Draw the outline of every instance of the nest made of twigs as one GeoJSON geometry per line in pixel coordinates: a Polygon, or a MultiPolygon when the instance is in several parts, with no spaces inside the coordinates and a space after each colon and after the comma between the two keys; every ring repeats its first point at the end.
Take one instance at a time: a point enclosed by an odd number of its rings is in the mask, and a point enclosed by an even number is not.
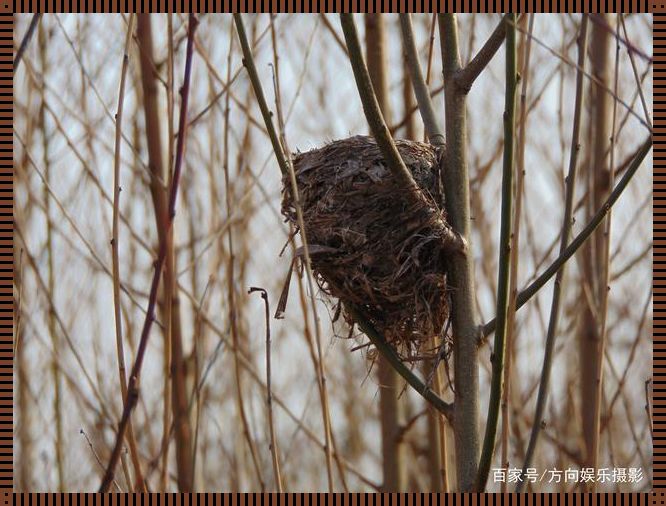
{"type": "MultiPolygon", "coordinates": [[[[357,136],[335,141],[321,148],[293,155],[293,162],[313,271],[322,290],[343,303],[352,303],[361,309],[372,324],[405,358],[423,354],[422,345],[435,335],[440,335],[448,317],[449,305],[446,287],[446,249],[443,245],[442,230],[447,227],[445,214],[441,207],[438,162],[439,154],[433,146],[425,143],[401,140],[396,141],[398,151],[424,196],[420,201],[410,198],[407,190],[398,186],[386,164],[374,139],[366,136],[357,136]]],[[[283,181],[282,213],[297,229],[299,225],[288,174],[283,181]]],[[[352,324],[352,319],[345,312],[345,319],[352,324]]]]}

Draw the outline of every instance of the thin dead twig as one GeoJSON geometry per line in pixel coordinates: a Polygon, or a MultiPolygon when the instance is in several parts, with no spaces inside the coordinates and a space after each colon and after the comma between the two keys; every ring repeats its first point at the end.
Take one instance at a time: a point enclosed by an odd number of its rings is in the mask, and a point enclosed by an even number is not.
{"type": "MultiPolygon", "coordinates": [[[[510,298],[509,305],[509,317],[507,322],[506,341],[506,353],[504,373],[504,386],[502,404],[502,436],[501,465],[509,468],[509,433],[510,419],[509,406],[511,399],[511,376],[515,334],[517,285],[520,230],[525,172],[525,159],[527,112],[527,92],[529,76],[529,66],[531,51],[531,38],[526,37],[522,40],[525,47],[522,57],[521,73],[522,87],[520,101],[519,133],[517,154],[516,175],[515,208],[512,228],[513,232],[511,244],[511,269],[509,289],[510,298]]],[[[533,33],[535,17],[533,13],[529,19],[529,34],[533,33]]],[[[505,480],[502,484],[502,493],[507,492],[507,484],[505,480]]]]}
{"type": "MultiPolygon", "coordinates": [[[[82,429],[80,429],[80,433],[85,439],[97,463],[102,470],[104,470],[104,466],[91,441],[86,432],[82,429]]],[[[115,487],[118,492],[122,492],[122,490],[114,478],[113,483],[115,487]]]]}
{"type": "Polygon", "coordinates": [[[266,381],[267,391],[266,398],[268,413],[270,440],[270,449],[272,458],[274,477],[279,494],[283,492],[282,480],[280,472],[279,455],[275,433],[272,404],[271,377],[271,355],[270,351],[271,345],[270,322],[270,313],[268,295],[265,289],[257,287],[251,287],[247,293],[260,292],[261,297],[264,301],[265,306],[266,348],[266,381]]]}
{"type": "MultiPolygon", "coordinates": [[[[127,402],[127,383],[123,339],[120,292],[119,231],[120,199],[121,188],[120,180],[122,121],[125,92],[126,77],[129,63],[129,53],[131,38],[134,26],[134,15],[130,14],[122,63],[117,110],[115,118],[115,146],[114,159],[112,237],[111,243],[112,255],[112,273],[114,316],[119,379],[121,390],[121,400],[124,406],[127,402]]],[[[137,489],[145,491],[136,442],[131,421],[128,428],[128,442],[130,449],[130,455],[134,469],[137,489]]],[[[129,486],[133,486],[130,480],[129,486]]]]}
{"type": "MultiPolygon", "coordinates": [[[[636,81],[636,88],[640,98],[647,124],[652,128],[652,123],[649,110],[642,87],[641,79],[638,74],[636,63],[634,57],[634,51],[628,49],[629,56],[633,74],[636,81]]],[[[628,36],[623,13],[618,14],[621,23],[625,38],[628,40],[628,36]]],[[[617,47],[619,52],[619,41],[621,40],[618,33],[614,33],[618,42],[617,47]]],[[[614,93],[617,94],[617,87],[615,87],[614,93]]],[[[614,109],[616,106],[616,102],[614,102],[614,109]]],[[[595,17],[592,19],[596,19],[596,15],[595,17]]]]}

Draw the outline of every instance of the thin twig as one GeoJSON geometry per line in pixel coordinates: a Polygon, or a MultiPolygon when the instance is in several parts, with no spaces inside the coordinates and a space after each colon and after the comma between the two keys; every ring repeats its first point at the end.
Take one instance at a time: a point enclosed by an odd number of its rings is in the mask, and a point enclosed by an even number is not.
{"type": "Polygon", "coordinates": [[[15,74],[19,66],[23,56],[25,52],[37,26],[41,17],[41,13],[35,13],[32,18],[29,26],[22,40],[13,62],[13,74],[15,74]]]}
{"type": "Polygon", "coordinates": [[[426,86],[429,86],[430,82],[434,49],[435,33],[435,29],[437,25],[437,14],[433,13],[431,22],[429,38],[427,67],[425,80],[426,86]]]}
{"type": "MultiPolygon", "coordinates": [[[[583,86],[587,40],[588,15],[583,15],[578,42],[578,69],[576,79],[576,85],[573,124],[568,173],[565,182],[565,204],[560,244],[560,253],[566,250],[571,235],[573,211],[573,203],[578,162],[581,116],[582,116],[583,86]]],[[[521,492],[524,485],[524,476],[531,464],[539,434],[544,424],[544,413],[548,395],[550,375],[553,359],[553,353],[559,316],[561,288],[565,270],[562,266],[557,272],[553,292],[549,322],[545,346],[544,358],[535,411],[530,437],[521,476],[523,480],[519,481],[516,488],[516,492],[521,492]]]]}
{"type": "Polygon", "coordinates": [[[438,411],[449,419],[453,420],[453,405],[443,400],[428,386],[415,375],[401,360],[393,348],[386,341],[382,335],[377,331],[369,320],[365,317],[360,308],[348,303],[346,307],[360,328],[368,337],[372,342],[375,347],[382,355],[406,381],[411,386],[427,401],[438,411]]]}
{"type": "Polygon", "coordinates": [[[341,23],[350,57],[350,61],[365,114],[367,120],[381,152],[393,176],[400,186],[412,193],[419,192],[418,187],[411,174],[405,165],[391,137],[378,104],[367,68],[363,59],[363,55],[352,14],[340,14],[341,23]]]}
{"type": "Polygon", "coordinates": [[[508,14],[506,26],[506,80],[504,122],[504,147],[500,236],[498,263],[499,267],[497,289],[497,311],[498,327],[495,334],[490,395],[486,428],[477,477],[476,491],[480,492],[485,490],[494,450],[502,389],[505,343],[510,307],[509,295],[512,233],[514,157],[515,133],[515,116],[517,81],[516,43],[515,14],[508,14]]]}
{"type": "MultiPolygon", "coordinates": [[[[70,348],[78,366],[83,374],[91,391],[99,402],[102,412],[107,419],[112,419],[109,412],[97,385],[92,380],[91,375],[86,366],[82,356],[75,344],[56,308],[53,299],[53,292],[49,291],[47,283],[43,279],[36,259],[31,255],[29,250],[25,249],[26,257],[30,266],[34,272],[39,288],[43,291],[48,303],[49,311],[52,312],[69,348],[70,348]]],[[[40,172],[31,156],[26,152],[27,157],[44,185],[50,190],[47,182],[42,173],[40,172]]],[[[15,227],[15,235],[23,245],[27,244],[22,231],[20,227],[15,227]]],[[[17,131],[13,130],[15,137],[25,146],[19,136],[17,131]]],[[[54,196],[54,201],[58,202],[54,196]]]]}
{"type": "MultiPolygon", "coordinates": [[[[404,114],[402,119],[396,123],[389,125],[389,131],[391,135],[395,135],[398,130],[402,128],[411,120],[411,116],[417,112],[419,108],[418,104],[415,104],[407,109],[404,114]]],[[[445,86],[443,84],[428,93],[431,99],[437,96],[444,91],[445,86]]],[[[426,79],[426,85],[428,85],[428,81],[426,79]]]]}
{"type": "MultiPolygon", "coordinates": [[[[67,222],[70,224],[76,235],[83,243],[90,254],[92,258],[102,271],[110,278],[112,277],[111,269],[108,268],[106,262],[103,261],[81,231],[69,212],[65,208],[62,202],[50,186],[43,172],[38,166],[30,154],[26,152],[26,157],[30,165],[32,165],[39,178],[51,196],[67,222]]],[[[146,310],[135,298],[130,289],[121,283],[121,288],[131,301],[142,313],[146,314],[146,310]]],[[[26,148],[25,140],[21,136],[19,132],[13,126],[13,133],[16,140],[18,140],[24,149],[26,148]]],[[[161,328],[163,328],[162,322],[156,320],[155,323],[161,328]]]]}
{"type": "MultiPolygon", "coordinates": [[[[125,404],[119,426],[115,444],[103,479],[99,489],[100,492],[106,492],[114,476],[115,468],[119,459],[125,432],[127,428],[130,416],[138,401],[139,391],[139,378],[146,350],[154,316],[160,277],[166,258],[166,244],[162,243],[155,265],[155,269],[151,285],[147,313],[142,330],[136,357],[129,380],[128,391],[128,399],[125,404]]],[[[183,162],[186,127],[186,119],[191,75],[192,71],[193,43],[194,35],[198,21],[194,15],[190,13],[189,18],[188,36],[184,77],[184,83],[180,93],[182,97],[179,124],[179,134],[177,142],[173,181],[170,191],[167,220],[167,230],[172,227],[175,216],[175,208],[183,162]]]]}
{"type": "Polygon", "coordinates": [[[17,267],[14,281],[17,288],[17,291],[14,308],[15,319],[14,326],[14,333],[13,356],[16,359],[19,348],[21,333],[21,325],[23,295],[23,248],[20,248],[18,263],[16,263],[17,267]]]}
{"type": "Polygon", "coordinates": [[[336,31],[325,13],[320,13],[321,18],[326,28],[332,35],[336,43],[342,50],[348,58],[348,52],[347,47],[344,42],[336,31]]]}
{"type": "Polygon", "coordinates": [[[653,418],[652,414],[653,412],[651,402],[651,396],[650,392],[652,383],[652,379],[651,378],[645,381],[645,409],[648,420],[648,424],[651,438],[654,439],[653,428],[653,418]]]}
{"type": "MultiPolygon", "coordinates": [[[[509,318],[507,323],[506,340],[506,352],[504,372],[504,385],[502,405],[502,446],[500,463],[504,467],[509,468],[509,436],[510,418],[509,407],[511,400],[511,378],[513,355],[514,348],[518,267],[520,230],[525,172],[525,157],[527,114],[527,90],[531,49],[531,38],[523,36],[525,47],[522,59],[521,72],[522,89],[520,100],[520,135],[518,140],[516,173],[515,208],[512,228],[510,286],[509,318]]],[[[533,33],[535,17],[533,13],[529,19],[529,34],[533,33]]],[[[502,483],[502,493],[506,493],[508,484],[505,479],[502,483]]]]}
{"type": "MultiPolygon", "coordinates": [[[[92,443],[87,434],[83,429],[80,429],[80,433],[85,439],[97,463],[102,470],[104,470],[104,466],[92,443]]],[[[118,492],[122,492],[122,490],[114,478],[113,483],[115,487],[118,492]]]]}
{"type": "Polygon", "coordinates": [[[603,19],[603,17],[594,16],[590,19],[594,24],[609,32],[612,36],[616,38],[618,42],[625,46],[630,54],[635,54],[639,56],[649,64],[652,65],[655,60],[629,41],[625,32],[625,40],[620,37],[618,32],[611,27],[607,20],[603,19]]]}
{"type": "MultiPolygon", "coordinates": [[[[164,361],[163,371],[164,379],[162,429],[162,464],[160,476],[161,491],[167,489],[170,435],[169,434],[171,422],[171,378],[172,348],[170,336],[166,336],[164,347],[164,361]]],[[[168,180],[172,177],[171,169],[173,165],[174,149],[173,136],[174,100],[174,74],[173,13],[167,13],[167,120],[168,180]]],[[[161,160],[161,143],[158,133],[159,129],[148,126],[156,119],[150,103],[154,95],[144,97],[144,105],[147,126],[146,131],[150,132],[148,140],[149,147],[154,143],[159,147],[159,153],[153,153],[154,156],[159,156],[150,167],[163,178],[163,168],[157,160],[161,160]]],[[[147,64],[152,63],[153,55],[151,34],[147,29],[145,37],[139,37],[139,46],[142,50],[142,76],[145,88],[150,82],[154,73],[148,74],[147,64]]],[[[155,213],[159,215],[164,206],[164,192],[154,192],[154,180],[151,180],[151,188],[155,213]]],[[[168,331],[167,333],[172,331],[172,319],[165,319],[168,331]]],[[[165,307],[170,313],[171,300],[166,302],[165,307]]],[[[167,293],[167,298],[172,298],[171,294],[167,293]]],[[[151,153],[149,148],[149,158],[151,153]]]]}
{"type": "MultiPolygon", "coordinates": [[[[649,110],[642,87],[641,80],[639,76],[634,56],[634,53],[628,45],[628,52],[632,69],[632,71],[636,81],[636,88],[640,98],[647,124],[652,128],[652,123],[649,110]]],[[[625,38],[628,40],[628,36],[623,13],[618,13],[621,23],[625,38]]],[[[615,33],[617,41],[617,47],[619,48],[620,37],[618,33],[615,33]]],[[[614,92],[617,96],[617,88],[615,88],[614,92]]]]}
{"type": "MultiPolygon", "coordinates": [[[[652,133],[652,128],[629,104],[616,94],[614,94],[612,90],[593,75],[580,68],[580,66],[570,60],[565,56],[555,50],[547,43],[533,35],[532,34],[531,39],[547,51],[560,60],[578,71],[582,71],[584,76],[588,79],[593,82],[608,94],[626,109],[627,113],[633,116],[644,126],[652,133]]],[[[522,29],[518,26],[518,30],[522,31],[522,29]]]]}
{"type": "Polygon", "coordinates": [[[283,175],[288,174],[289,168],[279,140],[278,135],[272,123],[272,114],[268,107],[254,61],[243,23],[240,14],[234,14],[234,19],[243,54],[243,64],[247,71],[265,123],[279,167],[283,175]]]}
{"type": "MultiPolygon", "coordinates": [[[[535,295],[577,251],[602,222],[608,212],[622,194],[652,147],[652,138],[650,135],[637,151],[634,159],[627,169],[624,175],[615,188],[585,227],[571,242],[565,250],[560,253],[556,260],[552,262],[546,270],[533,281],[530,285],[520,292],[517,298],[517,309],[519,309],[535,295]]],[[[482,336],[487,336],[494,332],[496,325],[496,319],[494,318],[482,326],[482,336]]]]}
{"type": "MultiPolygon", "coordinates": [[[[298,416],[293,413],[286,402],[276,394],[272,393],[276,405],[280,407],[289,418],[302,430],[305,435],[321,449],[325,451],[326,443],[319,440],[312,430],[307,427],[298,416]]],[[[229,330],[223,330],[206,314],[201,311],[201,320],[214,332],[227,347],[233,351],[234,347],[233,343],[229,339],[229,330]]],[[[241,348],[239,356],[242,366],[248,373],[250,377],[262,391],[266,389],[266,386],[255,369],[255,364],[245,355],[241,348]]],[[[371,481],[357,470],[340,454],[338,457],[347,470],[366,484],[379,492],[379,485],[371,481]]],[[[190,293],[181,285],[179,285],[180,291],[191,301],[195,300],[194,296],[190,293]]]]}
{"type": "MultiPolygon", "coordinates": [[[[219,349],[223,341],[219,341],[207,367],[199,380],[200,375],[198,366],[195,372],[195,380],[192,386],[192,391],[189,397],[189,402],[188,413],[190,413],[194,404],[196,404],[193,441],[192,448],[192,475],[196,477],[196,468],[198,452],[199,431],[201,415],[201,393],[206,376],[218,356],[219,349]]],[[[193,339],[194,343],[198,343],[202,336],[202,327],[203,327],[201,315],[203,306],[209,291],[210,286],[213,280],[212,274],[207,281],[195,312],[196,316],[193,339]]],[[[192,354],[200,352],[196,349],[194,349],[192,354]]],[[[195,359],[198,365],[198,356],[194,355],[195,359]]],[[[165,446],[163,441],[163,448],[165,446]]]]}
{"type": "MultiPolygon", "coordinates": [[[[315,330],[317,355],[315,356],[312,344],[312,336],[307,322],[305,322],[305,336],[308,341],[308,345],[315,368],[320,395],[320,400],[325,430],[330,433],[331,458],[335,460],[341,482],[345,493],[349,491],[345,470],[338,451],[334,432],[332,428],[328,389],[323,361],[324,357],[321,345],[322,336],[318,316],[315,321],[315,330]]],[[[274,21],[271,17],[271,31],[273,46],[273,57],[275,98],[280,138],[285,154],[290,152],[286,136],[286,127],[291,112],[300,91],[301,78],[287,115],[283,113],[280,83],[279,60],[278,56],[276,35],[274,27],[274,21]]],[[[308,320],[307,307],[304,300],[305,296],[303,283],[299,280],[298,286],[304,320],[308,320]]],[[[315,293],[313,288],[311,273],[307,273],[310,293],[310,300],[312,311],[316,311],[315,293]]],[[[303,73],[303,78],[315,31],[318,25],[315,21],[315,25],[306,49],[303,73]]],[[[290,178],[294,184],[296,178],[292,179],[293,171],[293,164],[289,160],[290,172],[290,178]]],[[[292,247],[295,248],[294,234],[290,233],[292,247]]],[[[296,189],[292,185],[292,191],[297,195],[296,189]]]]}
{"type": "MultiPolygon", "coordinates": [[[[134,26],[134,14],[130,14],[122,63],[117,110],[115,118],[115,141],[114,164],[113,199],[112,236],[111,244],[112,252],[112,273],[115,331],[119,378],[121,390],[121,399],[124,406],[127,402],[127,383],[123,339],[120,290],[119,233],[120,197],[121,190],[120,177],[122,126],[122,118],[125,93],[126,76],[129,64],[129,55],[131,39],[134,26]]],[[[128,429],[128,442],[130,449],[130,456],[133,464],[137,488],[143,491],[143,480],[133,428],[130,421],[128,429]]],[[[129,485],[133,486],[130,481],[129,485]]]]}
{"type": "MultiPolygon", "coordinates": [[[[600,263],[601,285],[597,287],[599,319],[599,338],[595,345],[597,349],[594,376],[596,382],[594,390],[594,401],[591,414],[594,430],[592,440],[590,444],[591,454],[587,458],[594,468],[598,467],[601,432],[601,421],[602,399],[604,392],[604,371],[606,344],[608,336],[608,310],[610,285],[611,257],[611,232],[612,210],[608,211],[601,231],[601,239],[597,242],[596,247],[602,249],[596,253],[600,263]]],[[[615,183],[616,172],[615,163],[616,141],[617,101],[613,101],[612,116],[610,132],[610,146],[607,147],[607,111],[605,103],[605,96],[598,93],[595,107],[597,112],[596,123],[595,144],[597,171],[605,171],[606,166],[603,162],[607,148],[610,152],[608,171],[608,188],[612,188],[615,183]]],[[[618,93],[619,64],[620,47],[619,36],[619,27],[621,14],[617,14],[616,27],[616,43],[613,88],[614,95],[618,93]]],[[[605,68],[607,59],[607,49],[606,44],[600,44],[594,53],[602,53],[597,56],[603,60],[605,68]]],[[[606,72],[599,70],[600,78],[604,81],[606,72]]],[[[593,196],[594,200],[599,199],[602,195],[596,195],[596,189],[593,196]]],[[[606,175],[606,173],[597,174],[597,179],[606,175]]],[[[591,491],[596,492],[596,483],[591,491]]],[[[645,116],[648,121],[650,116],[645,116]]],[[[603,191],[608,191],[605,186],[603,191]]]]}
{"type": "MultiPolygon", "coordinates": [[[[299,192],[293,164],[290,158],[287,158],[291,188],[296,204],[297,217],[306,261],[306,278],[308,286],[311,311],[314,319],[316,357],[312,352],[312,345],[310,344],[311,353],[314,363],[320,397],[323,423],[327,444],[325,451],[329,489],[332,490],[333,485],[332,462],[334,453],[340,476],[347,491],[347,486],[342,467],[338,456],[332,429],[328,391],[324,363],[324,357],[321,344],[322,338],[321,326],[316,306],[314,278],[311,267],[310,251],[302,208],[300,204],[299,192]]],[[[279,74],[279,62],[276,37],[273,18],[271,21],[271,33],[273,45],[273,54],[275,101],[278,122],[280,141],[285,154],[290,152],[285,130],[285,120],[281,103],[281,94],[279,74]]],[[[299,286],[300,295],[303,296],[303,288],[299,286]]]]}
{"type": "MultiPolygon", "coordinates": [[[[240,344],[236,298],[234,279],[235,275],[235,260],[232,227],[227,227],[227,240],[228,256],[226,276],[227,285],[228,315],[230,323],[232,339],[234,344],[234,365],[236,401],[242,429],[243,436],[250,451],[253,466],[262,491],[266,488],[259,460],[259,455],[252,437],[249,423],[247,417],[244,399],[242,391],[242,378],[239,357],[240,344]]],[[[228,92],[225,98],[223,137],[224,144],[223,157],[223,165],[225,188],[227,219],[232,215],[232,193],[229,171],[228,153],[229,133],[230,94],[228,92]]],[[[227,60],[227,82],[229,82],[233,51],[233,37],[230,37],[229,50],[227,60]]]]}
{"type": "Polygon", "coordinates": [[[256,287],[251,287],[247,293],[259,291],[265,305],[266,348],[266,383],[267,389],[266,398],[268,414],[270,441],[270,448],[272,459],[273,469],[275,482],[279,493],[283,492],[282,480],[281,478],[277,442],[275,436],[275,430],[273,417],[271,383],[271,367],[270,350],[271,346],[270,321],[270,315],[268,295],[265,289],[256,287]]]}
{"type": "Polygon", "coordinates": [[[444,136],[435,114],[434,109],[426,83],[425,83],[419,62],[415,43],[410,14],[400,14],[400,22],[403,44],[403,48],[406,55],[410,77],[421,115],[425,126],[426,134],[432,144],[440,147],[445,145],[445,141],[444,136]]]}

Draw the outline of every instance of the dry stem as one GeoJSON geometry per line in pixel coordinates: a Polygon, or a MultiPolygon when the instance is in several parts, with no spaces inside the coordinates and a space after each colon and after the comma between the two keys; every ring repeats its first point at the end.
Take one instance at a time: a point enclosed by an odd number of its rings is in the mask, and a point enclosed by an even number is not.
{"type": "MultiPolygon", "coordinates": [[[[121,393],[121,399],[124,406],[127,402],[127,382],[123,340],[120,291],[119,240],[119,223],[121,186],[120,181],[120,161],[122,130],[122,119],[125,91],[126,76],[128,68],[131,38],[134,25],[134,15],[130,14],[122,64],[117,110],[115,118],[116,124],[115,140],[114,169],[112,236],[111,244],[112,248],[112,273],[116,345],[121,393]]],[[[141,470],[136,441],[131,422],[128,428],[128,442],[135,475],[135,486],[130,480],[127,485],[134,486],[140,490],[144,490],[143,477],[141,470]]]]}
{"type": "Polygon", "coordinates": [[[270,321],[270,312],[269,308],[268,295],[264,288],[251,287],[248,293],[259,291],[265,305],[266,346],[266,388],[267,392],[266,397],[268,416],[270,440],[270,448],[273,467],[274,477],[278,493],[282,493],[283,489],[280,471],[279,454],[275,432],[272,404],[271,379],[271,355],[270,350],[271,346],[270,321]]]}

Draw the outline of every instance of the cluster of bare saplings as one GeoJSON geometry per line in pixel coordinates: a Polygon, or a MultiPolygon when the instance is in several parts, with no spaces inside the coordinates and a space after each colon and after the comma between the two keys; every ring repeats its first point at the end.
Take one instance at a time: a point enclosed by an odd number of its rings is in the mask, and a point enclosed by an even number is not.
{"type": "Polygon", "coordinates": [[[652,79],[651,17],[644,15],[425,14],[257,15],[166,14],[101,16],[19,15],[16,25],[15,90],[15,482],[18,490],[189,491],[643,491],[651,489],[651,115],[652,79]]]}

